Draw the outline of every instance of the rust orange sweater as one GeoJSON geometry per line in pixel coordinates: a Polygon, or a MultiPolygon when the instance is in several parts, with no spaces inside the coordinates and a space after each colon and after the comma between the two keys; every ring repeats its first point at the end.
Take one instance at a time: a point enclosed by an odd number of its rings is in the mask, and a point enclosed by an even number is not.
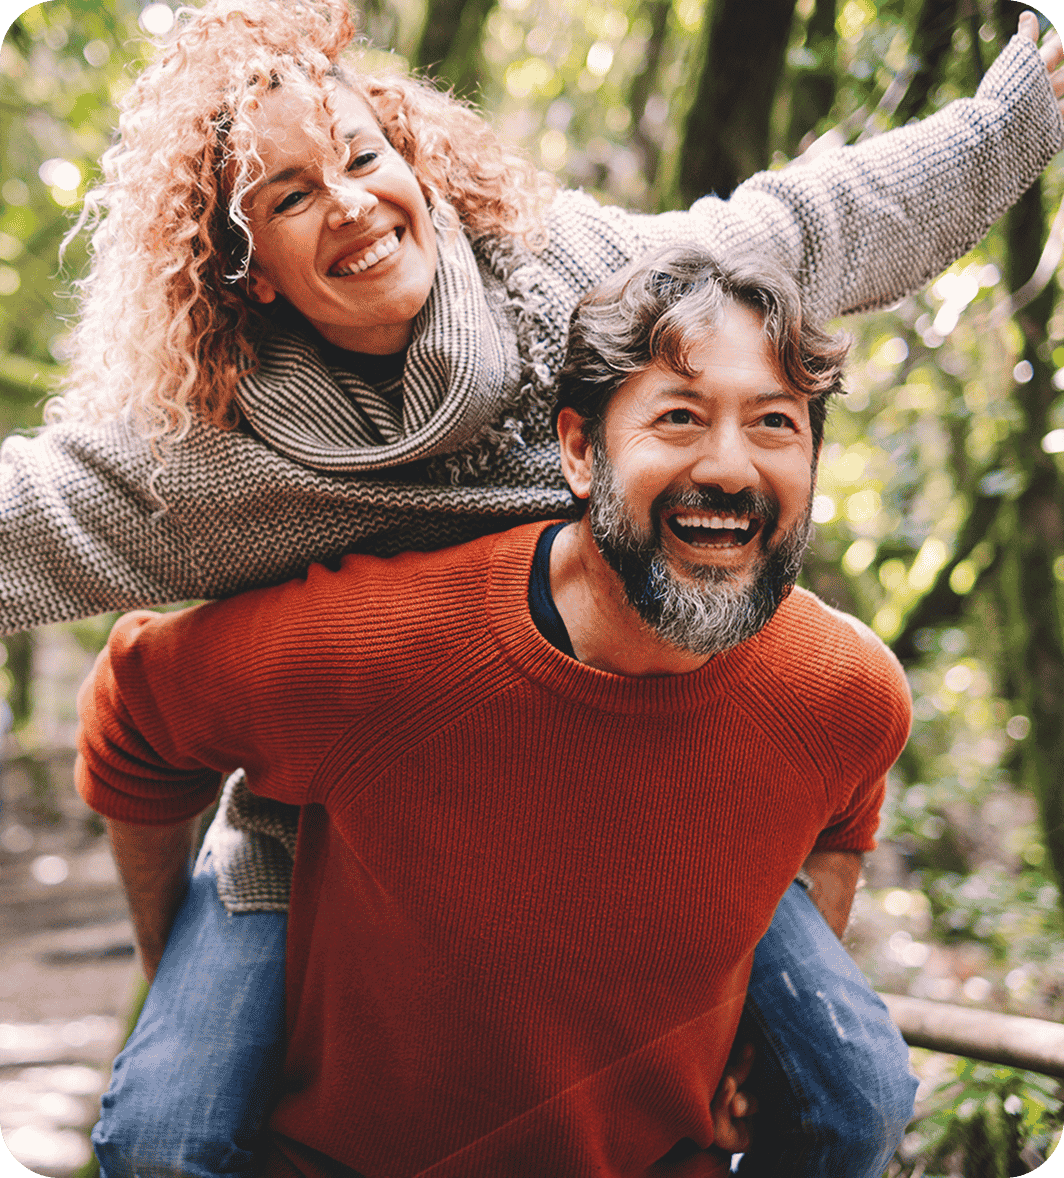
{"type": "Polygon", "coordinates": [[[563,656],[534,629],[526,600],[538,524],[440,553],[347,559],[337,572],[314,567],[305,580],[169,615],[132,614],[120,622],[84,693],[79,788],[96,810],[129,823],[162,824],[192,816],[214,799],[219,773],[244,765],[254,791],[303,805],[290,920],[285,1091],[270,1124],[271,1174],[380,1178],[572,1178],[723,1174],[708,1109],[739,1018],[752,953],[782,894],[811,848],[870,849],[886,774],[908,734],[909,698],[900,669],[881,644],[802,591],[794,591],[762,634],[688,675],[640,679],[602,673],[563,656]]]}

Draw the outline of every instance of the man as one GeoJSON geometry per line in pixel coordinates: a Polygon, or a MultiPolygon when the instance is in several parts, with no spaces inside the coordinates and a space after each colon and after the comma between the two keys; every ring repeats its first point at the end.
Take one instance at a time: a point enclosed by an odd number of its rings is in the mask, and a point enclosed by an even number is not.
{"type": "Polygon", "coordinates": [[[862,854],[873,842],[885,776],[908,734],[909,697],[899,668],[877,638],[794,586],[804,547],[827,398],[839,387],[843,348],[802,320],[791,280],[750,259],[719,265],[695,249],[672,252],[616,276],[576,310],[555,412],[566,480],[588,509],[574,525],[532,525],[440,553],[345,560],[340,570],[177,614],[123,618],[83,692],[79,789],[109,819],[120,868],[132,893],[171,913],[184,887],[191,827],[227,769],[244,765],[256,793],[304,806],[297,849],[287,975],[288,1046],[282,1093],[268,1129],[266,1174],[522,1178],[726,1173],[732,1126],[713,1097],[738,1025],[754,947],[803,863],[838,930],[845,922],[862,854]]]}

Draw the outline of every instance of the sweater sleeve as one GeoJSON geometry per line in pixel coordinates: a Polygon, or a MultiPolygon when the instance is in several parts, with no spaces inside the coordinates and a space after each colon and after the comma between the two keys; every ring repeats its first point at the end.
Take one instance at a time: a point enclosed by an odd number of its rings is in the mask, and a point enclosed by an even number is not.
{"type": "Polygon", "coordinates": [[[132,437],[119,423],[96,426],[54,426],[31,436],[8,437],[0,450],[0,633],[108,611],[199,597],[186,539],[175,515],[161,512],[150,491],[152,474],[158,463],[147,445],[132,437]]]}
{"type": "MultiPolygon", "coordinates": [[[[309,603],[307,585],[299,582],[161,616],[141,610],[120,619],[79,696],[77,787],[87,803],[104,816],[135,824],[160,825],[180,822],[198,813],[214,800],[222,775],[243,766],[254,792],[293,804],[324,800],[311,791],[320,758],[345,728],[344,688],[334,670],[326,630],[339,648],[338,624],[309,603]]],[[[329,575],[323,570],[312,570],[311,578],[329,575]]]]}
{"type": "Polygon", "coordinates": [[[864,623],[836,610],[829,611],[846,623],[856,635],[859,643],[855,665],[851,664],[848,685],[840,696],[832,738],[841,768],[836,807],[814,845],[817,850],[873,851],[886,787],[887,774],[906,745],[912,722],[912,698],[902,665],[885,645],[864,623]]]}
{"type": "Polygon", "coordinates": [[[149,698],[161,717],[167,708],[180,727],[181,719],[174,714],[175,701],[148,696],[142,675],[126,674],[127,653],[155,615],[143,612],[121,618],[79,694],[78,756],[75,767],[75,780],[79,793],[94,810],[108,818],[147,826],[175,824],[195,816],[213,802],[221,779],[203,750],[197,757],[179,741],[164,740],[144,732],[136,716],[137,703],[149,698]]]}
{"type": "Polygon", "coordinates": [[[91,615],[191,600],[221,598],[302,576],[311,563],[334,563],[354,548],[386,554],[409,550],[441,549],[528,520],[563,515],[570,500],[553,449],[524,447],[489,480],[454,486],[432,485],[418,468],[393,478],[350,478],[313,470],[282,455],[249,431],[220,431],[197,421],[188,435],[167,452],[163,465],[148,445],[114,421],[96,424],[70,422],[45,428],[32,437],[9,437],[0,450],[0,634],[91,615]]]}
{"type": "Polygon", "coordinates": [[[831,150],[776,171],[759,173],[740,186],[727,201],[707,195],[687,212],[637,218],[644,249],[691,238],[710,248],[745,249],[771,253],[800,281],[807,305],[819,318],[885,306],[914,291],[970,249],[1031,184],[1062,145],[1061,115],[1035,43],[1016,36],[988,71],[974,98],[957,100],[925,120],[880,135],[858,145],[831,150]]]}

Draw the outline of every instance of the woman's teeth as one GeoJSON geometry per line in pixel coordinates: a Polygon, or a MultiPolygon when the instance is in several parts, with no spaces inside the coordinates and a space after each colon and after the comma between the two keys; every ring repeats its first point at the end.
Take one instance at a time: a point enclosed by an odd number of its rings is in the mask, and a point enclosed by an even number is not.
{"type": "Polygon", "coordinates": [[[398,233],[394,230],[378,241],[368,250],[360,255],[344,259],[330,270],[331,276],[348,276],[362,272],[394,253],[399,247],[398,233]]]}

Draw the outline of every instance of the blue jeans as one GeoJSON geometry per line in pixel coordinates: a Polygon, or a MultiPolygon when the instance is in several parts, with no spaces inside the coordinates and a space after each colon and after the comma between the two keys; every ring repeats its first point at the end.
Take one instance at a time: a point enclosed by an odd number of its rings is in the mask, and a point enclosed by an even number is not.
{"type": "Polygon", "coordinates": [[[770,928],[757,946],[740,1035],[747,1033],[757,1047],[752,1081],[765,1114],[759,1118],[754,1146],[742,1157],[737,1170],[741,1178],[880,1178],[912,1119],[917,1083],[910,1066],[908,1049],[883,1004],[800,885],[794,882],[782,898],[770,928]]]}
{"type": "MultiPolygon", "coordinates": [[[[264,1119],[283,1060],[285,917],[277,913],[230,915],[219,901],[212,873],[195,875],[136,1029],[117,1059],[93,1139],[105,1178],[212,1178],[216,1175],[250,1175],[257,1130],[264,1119]]],[[[800,886],[793,883],[781,902],[771,927],[757,947],[744,1020],[757,1048],[756,1081],[762,1107],[754,1146],[738,1163],[741,1178],[880,1178],[911,1117],[916,1086],[905,1045],[882,1004],[800,886]]]]}
{"type": "Polygon", "coordinates": [[[284,1058],[284,967],[287,916],[282,913],[229,914],[219,899],[213,871],[194,874],[136,1027],[114,1064],[110,1086],[101,1099],[101,1116],[91,1135],[104,1178],[212,1178],[216,1175],[250,1175],[257,1136],[282,1073],[284,1058]]]}

